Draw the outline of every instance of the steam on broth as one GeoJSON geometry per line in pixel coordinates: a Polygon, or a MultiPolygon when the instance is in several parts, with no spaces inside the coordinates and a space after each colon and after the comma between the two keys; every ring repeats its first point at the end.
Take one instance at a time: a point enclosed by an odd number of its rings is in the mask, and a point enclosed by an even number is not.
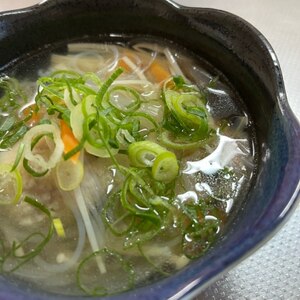
{"type": "Polygon", "coordinates": [[[3,76],[0,81],[1,88],[0,145],[0,246],[0,270],[48,291],[73,295],[103,295],[117,293],[146,284],[173,273],[204,254],[221,234],[233,206],[248,189],[254,166],[253,160],[254,154],[250,133],[251,125],[247,115],[236,101],[237,95],[215,70],[211,71],[203,62],[186,52],[166,43],[155,44],[146,40],[121,44],[73,43],[67,45],[67,51],[53,51],[48,59],[49,64],[38,71],[32,80],[3,76]]]}

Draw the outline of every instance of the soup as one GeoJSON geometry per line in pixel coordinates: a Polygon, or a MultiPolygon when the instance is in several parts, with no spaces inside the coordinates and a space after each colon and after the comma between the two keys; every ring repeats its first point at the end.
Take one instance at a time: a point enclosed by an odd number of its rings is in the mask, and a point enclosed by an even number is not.
{"type": "Polygon", "coordinates": [[[181,269],[208,251],[222,232],[232,209],[248,191],[254,167],[253,128],[239,98],[224,76],[198,57],[170,43],[134,40],[124,43],[107,44],[95,43],[72,43],[52,51],[49,56],[33,57],[33,66],[29,67],[26,61],[1,79],[0,203],[1,241],[0,265],[2,273],[27,282],[33,287],[56,293],[71,295],[109,295],[154,282],[181,269]]]}

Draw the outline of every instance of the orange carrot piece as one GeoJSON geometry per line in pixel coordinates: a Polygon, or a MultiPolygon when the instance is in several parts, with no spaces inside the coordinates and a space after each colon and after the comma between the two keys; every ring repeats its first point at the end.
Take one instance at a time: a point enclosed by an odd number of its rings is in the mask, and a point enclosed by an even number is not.
{"type": "MultiPolygon", "coordinates": [[[[61,130],[61,137],[64,144],[64,151],[65,155],[67,153],[76,147],[79,143],[77,139],[75,137],[71,129],[67,124],[65,121],[61,120],[60,124],[61,130]]],[[[79,158],[80,153],[78,152],[72,156],[71,158],[75,163],[79,158]]]]}
{"type": "Polygon", "coordinates": [[[118,64],[119,67],[123,68],[126,72],[130,72],[131,70],[131,69],[123,59],[121,59],[123,58],[119,59],[118,64]]]}
{"type": "Polygon", "coordinates": [[[155,81],[159,83],[167,79],[172,76],[171,75],[170,72],[160,64],[157,62],[153,62],[149,68],[149,70],[152,76],[154,77],[155,81]]]}
{"type": "Polygon", "coordinates": [[[33,104],[25,108],[22,112],[25,117],[31,115],[30,119],[27,122],[28,125],[31,126],[36,124],[40,121],[42,117],[42,113],[39,111],[38,110],[36,104],[33,104]]]}

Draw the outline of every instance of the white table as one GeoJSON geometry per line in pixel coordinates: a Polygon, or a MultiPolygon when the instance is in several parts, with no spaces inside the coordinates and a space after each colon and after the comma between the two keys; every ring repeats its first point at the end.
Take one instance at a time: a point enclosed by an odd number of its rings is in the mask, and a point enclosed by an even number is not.
{"type": "MultiPolygon", "coordinates": [[[[211,300],[224,300],[263,299],[271,300],[281,299],[296,300],[300,299],[300,205],[279,232],[269,241],[257,251],[224,275],[201,294],[196,299],[211,300]]],[[[289,104],[296,115],[300,120],[300,0],[294,0],[211,0],[176,0],[181,5],[216,8],[231,12],[240,16],[252,24],[265,35],[273,47],[279,59],[283,73],[289,104]]],[[[14,9],[32,5],[42,1],[34,0],[0,0],[0,11],[14,9]]]]}

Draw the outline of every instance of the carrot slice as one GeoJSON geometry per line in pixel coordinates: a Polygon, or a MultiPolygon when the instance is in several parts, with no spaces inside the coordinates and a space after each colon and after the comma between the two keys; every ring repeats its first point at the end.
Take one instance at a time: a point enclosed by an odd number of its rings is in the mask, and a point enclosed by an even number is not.
{"type": "Polygon", "coordinates": [[[155,81],[159,83],[162,82],[170,77],[171,77],[171,75],[169,71],[160,64],[157,62],[153,62],[149,68],[149,70],[155,81]]]}
{"type": "Polygon", "coordinates": [[[130,72],[131,70],[131,69],[123,59],[121,59],[123,58],[119,59],[118,64],[119,67],[123,68],[126,72],[130,72]]]}
{"type": "MultiPolygon", "coordinates": [[[[75,137],[71,129],[65,121],[61,120],[60,124],[61,130],[61,137],[64,144],[64,151],[65,155],[67,153],[76,147],[79,143],[77,139],[75,137]]],[[[72,156],[71,159],[75,162],[78,160],[80,153],[78,152],[72,156]]]]}
{"type": "Polygon", "coordinates": [[[33,104],[25,108],[22,112],[25,117],[31,115],[30,119],[27,122],[28,125],[31,126],[32,126],[38,123],[41,119],[43,114],[38,109],[36,104],[33,104]]]}

